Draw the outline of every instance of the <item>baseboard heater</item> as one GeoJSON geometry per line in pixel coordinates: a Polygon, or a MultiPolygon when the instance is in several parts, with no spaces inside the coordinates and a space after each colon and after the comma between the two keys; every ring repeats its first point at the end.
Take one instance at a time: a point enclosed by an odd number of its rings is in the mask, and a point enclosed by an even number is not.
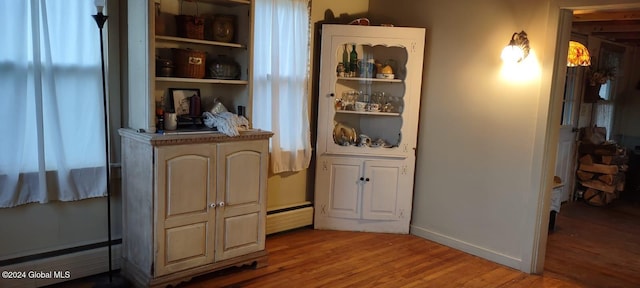
{"type": "MultiPolygon", "coordinates": [[[[12,288],[41,287],[103,273],[108,272],[109,268],[108,253],[108,247],[104,246],[102,247],[80,251],[49,257],[31,260],[2,266],[0,270],[15,272],[13,276],[21,279],[9,279],[9,277],[4,277],[0,278],[0,287],[7,288],[12,288]]],[[[111,247],[112,251],[112,269],[116,270],[120,269],[121,249],[121,244],[116,244],[111,247]]]]}
{"type": "Polygon", "coordinates": [[[297,204],[272,208],[267,212],[266,223],[266,234],[271,234],[294,229],[312,225],[313,223],[313,217],[314,211],[311,202],[305,202],[297,204]]]}

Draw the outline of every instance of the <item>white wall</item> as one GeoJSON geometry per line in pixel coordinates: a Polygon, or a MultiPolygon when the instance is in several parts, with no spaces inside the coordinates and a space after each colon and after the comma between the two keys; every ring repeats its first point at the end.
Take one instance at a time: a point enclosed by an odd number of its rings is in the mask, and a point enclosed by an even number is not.
{"type": "Polygon", "coordinates": [[[534,145],[545,142],[551,73],[541,74],[551,68],[543,66],[542,56],[553,51],[544,51],[547,43],[556,39],[546,31],[548,11],[548,1],[516,1],[502,0],[480,1],[449,1],[371,0],[370,11],[373,22],[390,22],[400,26],[415,26],[428,28],[419,128],[419,138],[412,224],[412,233],[518,269],[529,270],[528,263],[531,252],[531,240],[523,241],[524,236],[530,238],[535,221],[527,218],[538,202],[542,164],[534,155],[540,155],[542,148],[534,145]],[[500,59],[501,50],[508,42],[513,33],[522,30],[528,33],[532,51],[527,66],[514,71],[506,71],[500,59]]]}
{"type": "MultiPolygon", "coordinates": [[[[640,118],[637,113],[640,109],[640,69],[631,69],[631,70],[628,76],[630,81],[629,82],[628,93],[623,100],[622,104],[624,107],[622,114],[626,116],[621,126],[621,133],[627,135],[638,137],[640,137],[640,118]]],[[[633,67],[640,67],[640,49],[636,48],[634,50],[631,65],[633,67]]]]}
{"type": "MultiPolygon", "coordinates": [[[[12,208],[0,209],[0,260],[12,259],[14,258],[79,246],[93,244],[107,241],[107,204],[105,198],[95,198],[71,202],[54,202],[46,204],[29,204],[12,208]]],[[[112,203],[112,240],[121,238],[121,207],[119,199],[114,197],[112,203]]]]}
{"type": "Polygon", "coordinates": [[[629,57],[625,62],[630,64],[631,69],[626,72],[627,85],[624,94],[620,95],[620,99],[616,100],[617,109],[616,110],[616,120],[617,130],[619,141],[628,148],[632,150],[636,147],[640,145],[640,116],[637,111],[640,111],[640,69],[636,69],[640,66],[640,49],[628,47],[627,49],[631,50],[629,57]]]}
{"type": "Polygon", "coordinates": [[[370,15],[374,23],[393,23],[399,26],[428,27],[423,83],[412,229],[412,233],[527,272],[542,272],[546,240],[546,225],[548,221],[549,193],[555,159],[561,102],[561,94],[564,77],[554,69],[561,69],[565,60],[556,53],[559,36],[560,9],[615,8],[639,7],[637,0],[570,0],[550,1],[524,0],[450,1],[370,0],[370,15]],[[526,77],[517,77],[522,70],[507,71],[499,59],[500,52],[513,32],[527,31],[534,54],[530,56],[531,65],[525,71],[534,72],[526,77]]]}

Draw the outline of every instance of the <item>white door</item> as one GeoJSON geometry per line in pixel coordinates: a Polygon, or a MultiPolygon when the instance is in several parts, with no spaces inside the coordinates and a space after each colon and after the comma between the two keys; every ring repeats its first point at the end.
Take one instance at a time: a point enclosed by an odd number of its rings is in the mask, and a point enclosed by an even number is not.
{"type": "Polygon", "coordinates": [[[361,183],[363,187],[363,219],[374,220],[398,220],[400,215],[399,198],[401,170],[402,161],[365,161],[364,179],[361,183]]]}
{"type": "Polygon", "coordinates": [[[232,142],[218,144],[218,164],[217,169],[218,173],[217,190],[217,232],[219,236],[216,245],[215,260],[219,261],[247,254],[265,249],[265,235],[266,188],[268,153],[268,142],[265,140],[255,141],[232,142]]]}
{"type": "Polygon", "coordinates": [[[565,93],[563,99],[563,109],[560,127],[556,163],[556,176],[560,177],[564,185],[562,188],[561,201],[564,202],[572,198],[573,191],[575,186],[576,157],[577,139],[577,125],[579,112],[580,96],[582,93],[581,81],[584,67],[568,67],[567,72],[565,88],[565,93]]]}
{"type": "Polygon", "coordinates": [[[216,176],[215,156],[215,150],[212,144],[162,146],[156,149],[156,174],[157,188],[156,219],[157,229],[156,233],[157,241],[154,250],[156,252],[155,275],[159,276],[211,263],[214,261],[215,213],[209,204],[215,202],[215,182],[210,181],[216,176]]]}
{"type": "Polygon", "coordinates": [[[328,216],[340,218],[360,219],[360,187],[362,175],[362,160],[358,159],[344,158],[325,158],[322,169],[326,168],[323,173],[319,173],[319,183],[324,183],[324,187],[329,190],[323,193],[329,198],[321,203],[326,206],[321,208],[321,212],[326,212],[328,216]]]}

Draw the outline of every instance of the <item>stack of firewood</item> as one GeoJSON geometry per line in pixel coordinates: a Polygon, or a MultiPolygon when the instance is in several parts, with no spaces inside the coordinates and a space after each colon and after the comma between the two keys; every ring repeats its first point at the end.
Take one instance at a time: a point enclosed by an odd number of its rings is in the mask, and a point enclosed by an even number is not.
{"type": "Polygon", "coordinates": [[[583,190],[582,198],[590,204],[600,206],[608,204],[620,196],[620,192],[624,190],[625,180],[625,172],[628,168],[627,164],[628,160],[626,149],[615,144],[603,144],[599,145],[582,143],[579,149],[580,156],[579,161],[579,165],[577,173],[578,181],[583,190]]]}

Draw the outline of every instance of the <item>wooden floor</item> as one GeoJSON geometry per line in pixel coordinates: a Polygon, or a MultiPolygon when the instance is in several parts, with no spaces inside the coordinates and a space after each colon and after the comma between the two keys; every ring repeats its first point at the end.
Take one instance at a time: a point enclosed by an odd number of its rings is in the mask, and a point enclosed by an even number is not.
{"type": "MultiPolygon", "coordinates": [[[[300,229],[267,237],[267,249],[269,253],[269,265],[259,269],[248,267],[234,268],[198,277],[179,286],[189,288],[222,287],[448,287],[640,287],[640,204],[615,203],[607,207],[592,207],[580,202],[564,204],[556,221],[556,230],[549,235],[545,271],[542,275],[531,275],[458,251],[412,235],[400,235],[300,229]]],[[[64,283],[63,287],[83,287],[64,283]]]]}
{"type": "Polygon", "coordinates": [[[544,274],[540,275],[530,275],[435,243],[415,236],[313,230],[307,229],[269,236],[267,240],[267,248],[269,252],[269,266],[259,269],[233,269],[197,278],[183,285],[190,288],[209,287],[640,287],[640,205],[617,201],[606,207],[593,207],[580,202],[564,204],[556,221],[555,231],[549,234],[544,274]]]}
{"type": "Polygon", "coordinates": [[[269,266],[259,269],[218,273],[195,279],[183,286],[192,288],[205,287],[370,287],[536,287],[577,287],[577,282],[529,275],[423,239],[415,236],[349,232],[306,230],[300,230],[270,237],[267,242],[269,254],[269,266]]]}
{"type": "Polygon", "coordinates": [[[556,230],[549,235],[547,246],[544,276],[579,282],[588,287],[640,287],[640,203],[636,203],[621,201],[615,201],[607,207],[594,207],[581,202],[576,202],[563,205],[556,224],[556,230]]]}

